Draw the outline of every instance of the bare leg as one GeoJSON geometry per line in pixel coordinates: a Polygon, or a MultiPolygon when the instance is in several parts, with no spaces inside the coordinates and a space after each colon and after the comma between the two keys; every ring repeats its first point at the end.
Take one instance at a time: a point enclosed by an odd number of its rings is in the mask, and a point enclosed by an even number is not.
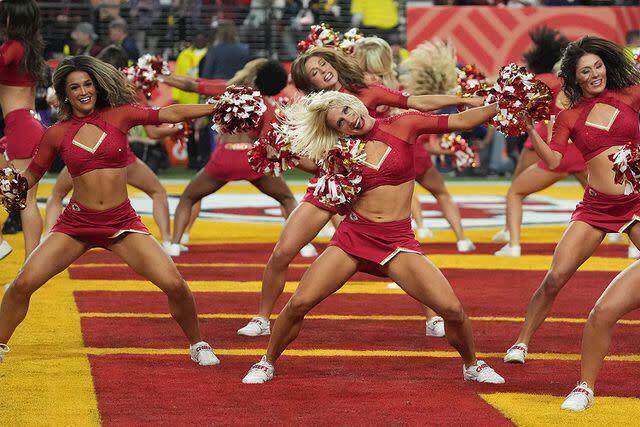
{"type": "Polygon", "coordinates": [[[439,269],[424,256],[410,253],[400,253],[388,263],[388,274],[407,294],[426,306],[430,307],[444,319],[446,336],[449,342],[460,354],[466,366],[470,366],[476,364],[475,349],[471,324],[464,311],[462,306],[446,278],[442,274],[439,269]]]}
{"type": "Polygon", "coordinates": [[[299,334],[305,315],[315,306],[342,287],[347,280],[357,271],[357,261],[339,248],[332,246],[324,251],[312,264],[303,276],[297,289],[279,315],[275,323],[268,346],[267,355],[267,361],[273,364],[287,347],[299,334]]]}
{"type": "Polygon", "coordinates": [[[182,234],[190,233],[193,226],[199,215],[201,211],[201,200],[200,200],[193,205],[189,222],[185,231],[186,232],[182,234]]]}
{"type": "Polygon", "coordinates": [[[569,226],[555,249],[552,263],[550,269],[544,278],[541,284],[532,297],[529,303],[524,324],[516,342],[528,344],[532,336],[546,318],[558,293],[575,272],[595,251],[604,237],[605,233],[583,222],[573,221],[569,226]]]}
{"type": "Polygon", "coordinates": [[[539,156],[537,154],[533,149],[523,148],[515,168],[512,179],[514,179],[521,173],[532,165],[540,160],[539,156]]]}
{"type": "MultiPolygon", "coordinates": [[[[40,238],[42,234],[43,223],[41,215],[37,206],[37,185],[34,185],[27,194],[26,208],[20,211],[25,245],[25,261],[40,242],[40,238]]],[[[15,159],[13,162],[18,171],[23,172],[28,166],[32,159],[15,159]]]]}
{"type": "Polygon", "coordinates": [[[201,341],[195,302],[194,298],[186,282],[182,277],[171,259],[152,236],[135,233],[129,233],[112,245],[110,249],[124,261],[137,273],[144,277],[162,290],[167,295],[171,315],[181,328],[192,345],[201,341]]]}
{"type": "Polygon", "coordinates": [[[5,293],[0,306],[0,343],[7,343],[17,327],[24,319],[27,313],[31,296],[37,290],[51,278],[66,268],[88,249],[85,245],[69,236],[59,233],[51,233],[31,254],[27,259],[15,279],[5,293]]]}
{"type": "Polygon", "coordinates": [[[344,216],[337,214],[336,214],[331,217],[331,222],[336,230],[344,218],[344,216]]]}
{"type": "Polygon", "coordinates": [[[63,210],[63,206],[62,201],[73,188],[73,182],[70,174],[66,166],[61,171],[58,176],[51,192],[51,193],[47,199],[45,214],[45,234],[49,233],[63,210]]]}
{"type": "Polygon", "coordinates": [[[259,314],[259,316],[268,319],[278,298],[283,293],[287,270],[290,263],[302,248],[311,241],[331,218],[333,214],[306,202],[302,202],[292,213],[287,221],[268,261],[263,275],[259,314]]]}
{"type": "Polygon", "coordinates": [[[263,193],[271,197],[280,203],[283,211],[283,215],[286,220],[297,206],[297,202],[288,186],[282,177],[273,177],[265,175],[259,179],[250,182],[263,193]]]}
{"type": "Polygon", "coordinates": [[[417,182],[431,193],[436,199],[446,219],[450,225],[456,236],[457,240],[464,240],[466,239],[462,225],[460,213],[458,208],[447,189],[443,178],[439,171],[433,166],[422,175],[416,178],[417,182]]]}
{"type": "Polygon", "coordinates": [[[415,192],[412,197],[411,204],[411,217],[415,220],[417,229],[422,229],[424,224],[423,225],[422,208],[420,202],[415,192]]]}
{"type": "Polygon", "coordinates": [[[136,161],[127,167],[127,178],[128,184],[145,192],[152,200],[152,210],[154,219],[160,231],[162,241],[171,241],[169,207],[166,191],[153,171],[143,162],[138,158],[136,161]]]}
{"type": "Polygon", "coordinates": [[[522,222],[522,202],[525,197],[549,187],[568,175],[565,173],[556,173],[542,169],[536,164],[534,164],[514,178],[507,194],[507,228],[510,234],[510,246],[516,246],[520,245],[520,234],[522,222]]]}
{"type": "Polygon", "coordinates": [[[182,194],[174,216],[174,230],[172,243],[179,244],[183,234],[191,216],[193,205],[204,197],[217,191],[224,186],[226,182],[211,179],[203,169],[199,171],[187,186],[182,194]]]}

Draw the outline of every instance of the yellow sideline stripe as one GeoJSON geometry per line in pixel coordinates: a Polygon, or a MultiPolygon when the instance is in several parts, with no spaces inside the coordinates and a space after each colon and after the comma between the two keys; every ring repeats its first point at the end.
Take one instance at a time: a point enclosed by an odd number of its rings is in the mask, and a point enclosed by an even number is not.
{"type": "MultiPolygon", "coordinates": [[[[420,321],[425,319],[425,316],[411,315],[341,315],[323,314],[321,315],[309,315],[305,316],[305,320],[359,320],[382,321],[420,321]]],[[[110,312],[106,313],[98,312],[79,313],[81,317],[92,318],[171,318],[171,315],[167,313],[144,313],[110,312]]],[[[250,314],[238,313],[202,313],[197,316],[202,319],[246,319],[250,317],[250,314]]],[[[513,322],[522,323],[525,319],[522,317],[478,316],[470,316],[471,321],[504,322],[513,322]]],[[[584,324],[587,320],[583,318],[563,318],[549,317],[544,322],[557,323],[584,324]]],[[[617,322],[621,325],[640,325],[640,320],[632,320],[622,319],[617,322]]],[[[273,313],[270,319],[277,319],[278,315],[273,313]]]]}
{"type": "MultiPolygon", "coordinates": [[[[428,254],[427,257],[440,268],[450,268],[480,270],[526,270],[547,271],[552,261],[552,256],[542,255],[530,255],[517,258],[501,257],[490,255],[428,254]]],[[[578,270],[583,271],[620,271],[632,264],[635,260],[626,258],[592,257],[578,270]]],[[[267,265],[263,263],[183,263],[177,262],[176,265],[180,267],[207,267],[254,268],[263,268],[267,265]]],[[[83,268],[128,267],[125,263],[90,263],[86,264],[73,264],[73,268],[83,268]]],[[[311,263],[289,264],[293,268],[307,268],[311,263]]]]}

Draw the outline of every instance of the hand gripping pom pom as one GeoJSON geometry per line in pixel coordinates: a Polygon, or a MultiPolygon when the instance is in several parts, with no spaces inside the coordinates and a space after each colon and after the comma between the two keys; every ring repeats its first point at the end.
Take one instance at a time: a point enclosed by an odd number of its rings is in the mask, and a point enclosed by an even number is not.
{"type": "Polygon", "coordinates": [[[183,122],[175,125],[180,129],[174,136],[176,142],[182,146],[186,146],[190,137],[193,133],[193,130],[188,122],[183,122]]]}
{"type": "Polygon", "coordinates": [[[497,102],[499,111],[492,121],[498,130],[507,135],[512,136],[520,135],[526,132],[526,124],[522,116],[528,116],[535,122],[549,120],[552,100],[552,93],[548,86],[542,82],[534,78],[533,74],[527,73],[525,68],[512,63],[501,68],[498,79],[485,100],[485,106],[497,102]]]}
{"type": "Polygon", "coordinates": [[[474,168],[479,166],[479,156],[476,150],[468,144],[466,140],[459,135],[454,133],[444,134],[439,144],[441,148],[449,151],[455,160],[455,165],[458,170],[461,171],[467,168],[474,168]]]}
{"type": "Polygon", "coordinates": [[[640,145],[630,143],[623,146],[616,152],[610,155],[609,158],[613,163],[612,168],[615,174],[614,179],[615,184],[624,184],[624,194],[627,195],[634,193],[640,193],[640,145]]]}
{"type": "Polygon", "coordinates": [[[159,85],[156,72],[149,68],[141,68],[137,66],[132,66],[127,68],[122,69],[122,71],[134,87],[145,95],[147,99],[150,99],[152,93],[159,85]]]}
{"type": "Polygon", "coordinates": [[[11,167],[0,169],[0,201],[7,211],[8,212],[24,209],[26,206],[26,201],[28,186],[27,180],[11,167]]]}
{"type": "Polygon", "coordinates": [[[290,144],[286,137],[287,133],[286,125],[278,123],[274,123],[272,129],[269,130],[266,135],[256,140],[253,146],[247,153],[250,166],[257,172],[268,175],[278,176],[283,172],[294,168],[299,163],[299,157],[293,154],[290,149],[290,144]]]}
{"type": "Polygon", "coordinates": [[[320,47],[338,48],[340,44],[340,35],[329,26],[322,22],[320,25],[311,25],[311,31],[307,38],[298,42],[297,47],[299,53],[304,53],[311,48],[320,47]]]}
{"type": "Polygon", "coordinates": [[[364,142],[358,139],[341,139],[337,145],[329,151],[328,155],[320,164],[323,174],[310,180],[309,187],[314,189],[314,195],[323,203],[332,206],[343,207],[352,203],[361,189],[363,163],[366,158],[364,151],[364,142]]]}
{"type": "Polygon", "coordinates": [[[254,131],[257,127],[267,107],[259,91],[253,89],[249,87],[239,86],[228,86],[224,93],[220,97],[210,99],[206,102],[215,104],[215,108],[212,114],[212,120],[214,124],[212,129],[221,133],[232,134],[254,131]]]}
{"type": "Polygon", "coordinates": [[[138,59],[137,66],[142,69],[153,70],[156,74],[161,75],[169,75],[170,71],[167,62],[163,60],[160,56],[155,55],[145,54],[138,59]]]}
{"type": "Polygon", "coordinates": [[[466,97],[479,96],[486,96],[488,92],[488,88],[486,76],[480,71],[477,68],[474,64],[469,64],[457,69],[458,77],[458,91],[457,89],[458,96],[466,97]]]}
{"type": "Polygon", "coordinates": [[[348,55],[353,55],[356,43],[359,40],[363,37],[357,28],[352,28],[343,35],[341,40],[339,46],[342,51],[348,55]]]}

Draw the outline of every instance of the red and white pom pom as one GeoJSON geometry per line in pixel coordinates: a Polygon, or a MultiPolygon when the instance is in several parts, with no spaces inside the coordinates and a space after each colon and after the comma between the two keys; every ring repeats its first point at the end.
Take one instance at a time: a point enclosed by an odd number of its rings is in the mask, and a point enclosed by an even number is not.
{"type": "Polygon", "coordinates": [[[169,67],[167,62],[163,60],[160,56],[155,55],[145,54],[138,59],[137,66],[142,69],[153,70],[156,74],[161,75],[169,75],[170,73],[169,67]]]}
{"type": "Polygon", "coordinates": [[[189,139],[193,133],[193,130],[188,122],[182,122],[175,125],[179,130],[174,136],[175,141],[182,146],[186,146],[189,139]]]}
{"type": "Polygon", "coordinates": [[[345,53],[349,55],[353,54],[355,47],[357,41],[363,38],[363,36],[357,28],[353,28],[343,34],[339,44],[339,48],[345,53]]]}
{"type": "Polygon", "coordinates": [[[475,96],[487,96],[487,80],[485,75],[473,64],[467,64],[462,67],[457,69],[458,77],[458,96],[468,97],[475,96]]]}
{"type": "Polygon", "coordinates": [[[228,86],[224,93],[219,97],[208,100],[207,102],[215,104],[215,108],[212,114],[212,120],[214,124],[211,128],[221,133],[232,134],[247,132],[255,130],[267,108],[263,98],[260,92],[249,87],[239,86],[228,86]]]}
{"type": "Polygon", "coordinates": [[[615,184],[624,184],[624,194],[627,195],[634,193],[640,193],[640,146],[636,144],[628,144],[623,146],[616,152],[610,155],[609,158],[613,163],[612,168],[615,174],[614,179],[615,184]]]}
{"type": "Polygon", "coordinates": [[[149,99],[152,93],[159,85],[156,72],[151,69],[145,68],[141,68],[136,66],[132,66],[127,68],[121,69],[127,78],[137,90],[142,92],[149,99]]]}
{"type": "Polygon", "coordinates": [[[0,201],[7,211],[8,212],[24,209],[26,206],[26,200],[28,187],[28,183],[25,177],[21,176],[16,170],[10,167],[0,169],[0,201]]]}
{"type": "Polygon", "coordinates": [[[636,68],[639,69],[640,69],[640,47],[638,47],[632,49],[633,60],[636,68]]]}
{"type": "Polygon", "coordinates": [[[542,82],[536,79],[533,74],[527,72],[525,68],[513,63],[501,68],[498,79],[485,100],[485,105],[498,102],[499,113],[493,118],[493,123],[502,133],[512,136],[520,135],[526,132],[526,124],[522,116],[528,116],[535,122],[549,120],[552,97],[551,90],[542,82]]]}
{"type": "Polygon", "coordinates": [[[479,166],[479,156],[476,150],[471,146],[466,141],[461,135],[453,133],[443,135],[439,144],[442,149],[449,151],[454,158],[456,168],[461,171],[467,168],[474,168],[479,166]]]}
{"type": "Polygon", "coordinates": [[[272,128],[262,137],[255,141],[253,146],[247,153],[250,166],[258,173],[275,176],[279,176],[283,172],[294,168],[299,162],[299,156],[294,155],[290,149],[290,144],[287,138],[287,126],[279,123],[274,123],[272,128]]]}
{"type": "Polygon", "coordinates": [[[339,33],[335,32],[331,27],[324,23],[319,24],[321,25],[312,25],[310,33],[305,39],[298,42],[297,47],[299,53],[303,53],[312,48],[319,47],[323,47],[338,48],[340,43],[340,38],[339,33]]]}

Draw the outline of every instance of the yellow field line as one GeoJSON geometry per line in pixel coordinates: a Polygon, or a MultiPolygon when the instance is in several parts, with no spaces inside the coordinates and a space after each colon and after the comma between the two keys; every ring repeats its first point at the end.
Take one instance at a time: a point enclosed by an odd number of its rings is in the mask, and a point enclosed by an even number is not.
{"type": "MultiPolygon", "coordinates": [[[[321,315],[306,315],[305,320],[360,320],[383,321],[415,321],[424,320],[424,316],[412,315],[340,315],[325,314],[321,315]]],[[[171,318],[170,314],[166,313],[128,313],[122,312],[118,313],[114,312],[107,313],[95,312],[80,313],[80,317],[95,318],[171,318]]],[[[247,319],[251,315],[240,313],[207,313],[205,314],[199,314],[198,317],[204,319],[247,319]]],[[[471,321],[482,321],[511,322],[522,323],[525,319],[521,317],[479,316],[478,317],[470,316],[471,321]]],[[[563,323],[582,324],[586,322],[586,319],[580,318],[563,318],[549,317],[544,322],[555,323],[563,323]]],[[[618,321],[618,324],[625,325],[640,325],[640,320],[629,320],[623,319],[618,321]]],[[[272,315],[271,318],[276,319],[279,315],[272,315]]]]}
{"type": "MultiPolygon", "coordinates": [[[[285,350],[284,355],[299,357],[414,357],[437,358],[460,358],[459,354],[454,351],[423,351],[393,350],[359,350],[337,349],[297,349],[295,350],[285,350]]],[[[157,356],[187,354],[188,350],[184,349],[118,348],[101,348],[89,347],[84,349],[85,354],[98,356],[117,355],[159,355],[157,356]]],[[[580,359],[580,354],[548,353],[528,353],[527,360],[534,360],[576,361],[580,359]]],[[[229,349],[222,349],[214,348],[217,355],[248,356],[262,356],[265,352],[264,348],[247,349],[243,348],[229,349]]],[[[606,357],[607,361],[632,362],[640,362],[640,355],[633,354],[631,355],[611,355],[606,357]]],[[[505,353],[477,353],[477,358],[503,358],[505,353]]]]}

